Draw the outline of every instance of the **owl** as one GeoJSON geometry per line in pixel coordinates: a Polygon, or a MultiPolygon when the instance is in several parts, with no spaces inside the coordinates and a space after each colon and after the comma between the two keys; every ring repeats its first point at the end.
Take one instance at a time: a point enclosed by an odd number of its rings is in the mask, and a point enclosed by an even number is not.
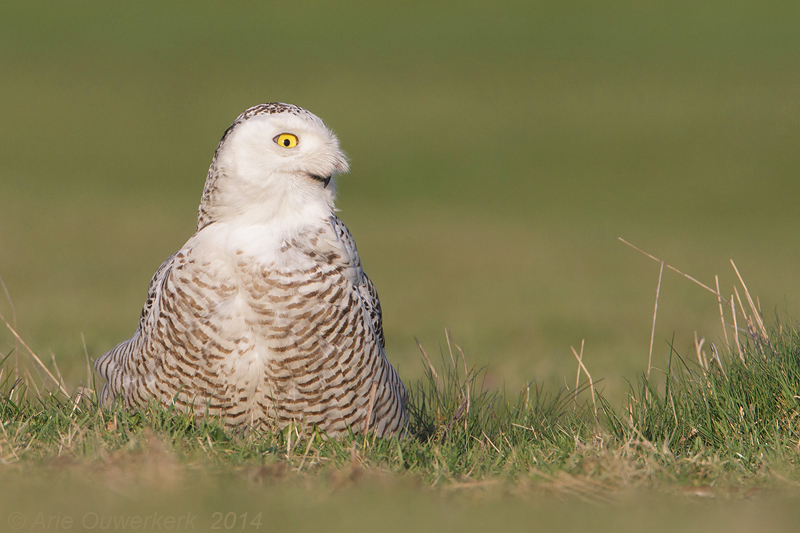
{"type": "Polygon", "coordinates": [[[375,287],[363,270],[353,237],[334,211],[335,175],[349,169],[336,137],[317,116],[295,105],[268,103],[246,109],[226,131],[218,145],[206,179],[194,235],[155,271],[135,334],[96,360],[95,368],[106,381],[99,396],[105,407],[118,399],[127,408],[141,407],[154,400],[201,417],[216,417],[229,427],[265,430],[281,429],[289,425],[315,427],[331,437],[369,432],[382,436],[402,435],[407,422],[407,391],[386,356],[381,308],[375,287]]]}

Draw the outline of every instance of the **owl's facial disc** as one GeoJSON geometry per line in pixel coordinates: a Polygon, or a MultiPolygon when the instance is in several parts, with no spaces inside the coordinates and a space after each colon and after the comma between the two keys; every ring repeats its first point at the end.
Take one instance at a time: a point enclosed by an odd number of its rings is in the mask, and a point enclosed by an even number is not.
{"type": "Polygon", "coordinates": [[[314,189],[326,193],[318,197],[325,202],[329,202],[334,189],[333,175],[348,171],[347,159],[340,149],[335,135],[315,116],[307,112],[298,113],[286,112],[256,115],[236,123],[231,132],[224,140],[223,150],[218,154],[217,167],[228,176],[241,182],[254,195],[268,194],[281,196],[298,194],[301,189],[307,191],[297,196],[304,201],[314,189]]]}

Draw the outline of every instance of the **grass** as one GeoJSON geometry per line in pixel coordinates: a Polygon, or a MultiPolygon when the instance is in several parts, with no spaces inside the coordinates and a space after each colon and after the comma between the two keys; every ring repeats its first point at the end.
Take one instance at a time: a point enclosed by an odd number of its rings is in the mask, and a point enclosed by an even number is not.
{"type": "MultiPolygon", "coordinates": [[[[100,462],[107,468],[119,462],[128,468],[142,461],[166,461],[138,474],[150,481],[199,468],[229,472],[241,469],[285,477],[312,476],[332,484],[377,472],[392,479],[410,479],[429,487],[499,487],[504,491],[547,491],[602,501],[636,485],[676,491],[703,485],[701,492],[758,489],[778,480],[791,484],[800,482],[798,465],[800,433],[800,328],[780,323],[768,330],[743,281],[742,290],[751,306],[748,313],[743,305],[728,317],[720,304],[723,328],[737,316],[744,327],[731,332],[730,346],[704,351],[704,341],[696,341],[696,362],[672,350],[665,369],[648,368],[630,389],[623,409],[617,409],[596,388],[580,353],[572,349],[579,364],[575,387],[553,391],[532,382],[517,394],[485,388],[484,374],[469,367],[466,356],[447,331],[447,349],[436,366],[420,345],[426,368],[425,378],[410,384],[408,437],[382,440],[368,435],[331,440],[315,431],[291,427],[279,432],[229,432],[213,419],[202,420],[157,404],[133,412],[114,406],[103,411],[98,407],[94,381],[70,394],[56,365],[51,371],[20,337],[18,341],[43,373],[44,387],[36,387],[32,374],[20,377],[9,352],[0,363],[0,418],[3,422],[0,460],[7,464],[33,465],[76,464],[90,471],[100,462]]],[[[0,317],[15,335],[15,329],[4,317],[0,317]]]]}
{"type": "MultiPolygon", "coordinates": [[[[487,386],[484,370],[476,370],[447,330],[446,347],[435,364],[420,344],[425,377],[409,383],[409,433],[402,439],[380,439],[368,434],[336,439],[291,426],[279,432],[234,432],[211,419],[200,420],[157,403],[131,412],[117,405],[100,410],[91,367],[80,387],[67,386],[54,357],[49,367],[34,352],[5,317],[0,317],[18,343],[0,362],[0,480],[14,491],[0,489],[10,526],[39,529],[141,526],[155,530],[159,515],[175,527],[259,530],[262,526],[356,528],[457,530],[461,527],[526,527],[531,518],[562,529],[603,518],[608,531],[629,528],[647,518],[639,514],[641,504],[663,521],[652,530],[697,527],[700,517],[684,523],[666,511],[703,498],[719,502],[703,510],[706,529],[725,530],[767,524],[779,528],[797,525],[800,517],[789,511],[800,486],[800,395],[800,326],[777,322],[769,328],[741,277],[739,308],[724,306],[721,291],[705,286],[718,300],[726,345],[706,351],[704,339],[695,339],[695,358],[671,351],[664,370],[650,365],[630,388],[621,409],[612,404],[589,374],[583,346],[573,352],[578,364],[575,386],[556,389],[533,381],[516,393],[487,386]],[[609,508],[625,514],[628,520],[615,526],[609,508]],[[405,505],[416,509],[414,518],[398,513],[405,505]]],[[[658,310],[663,269],[677,270],[663,262],[654,307],[658,310]]]]}
{"type": "MultiPolygon", "coordinates": [[[[663,369],[650,365],[630,387],[622,407],[615,407],[589,373],[583,347],[573,351],[578,365],[575,387],[558,388],[533,382],[516,392],[486,386],[485,372],[471,367],[467,356],[447,331],[445,350],[433,360],[420,344],[424,378],[408,383],[410,421],[406,438],[380,439],[366,434],[331,440],[315,431],[290,427],[278,432],[231,432],[212,419],[202,420],[157,404],[133,412],[118,406],[99,410],[90,368],[84,386],[68,388],[55,361],[48,366],[17,336],[19,355],[36,363],[15,367],[13,350],[0,361],[0,477],[18,489],[2,494],[14,511],[7,519],[23,521],[26,527],[54,527],[66,519],[97,528],[100,520],[140,521],[166,517],[206,528],[227,524],[251,531],[277,522],[289,527],[325,527],[324,513],[345,513],[335,527],[406,529],[411,523],[451,530],[481,523],[500,508],[505,512],[493,522],[509,528],[524,527],[534,510],[538,519],[562,528],[571,521],[588,521],[614,508],[638,524],[637,505],[646,505],[651,516],[698,499],[713,499],[718,504],[704,507],[705,517],[718,517],[705,527],[720,530],[769,523],[782,528],[800,519],[787,511],[800,486],[800,395],[800,325],[778,322],[767,324],[741,277],[736,306],[709,287],[678,271],[715,294],[727,345],[706,347],[704,339],[696,339],[692,357],[672,349],[663,369]],[[90,497],[70,505],[46,503],[61,490],[90,497]],[[402,505],[413,505],[428,522],[396,514],[402,505]],[[293,513],[275,520],[277,504],[293,513]],[[573,507],[578,501],[601,507],[573,507]],[[393,516],[396,521],[385,527],[381,521],[393,516]]],[[[674,530],[681,521],[667,513],[653,530],[674,530]]],[[[662,296],[659,277],[655,309],[662,296]]],[[[13,325],[3,316],[6,328],[16,334],[13,325]]]]}
{"type": "Polygon", "coordinates": [[[141,410],[99,409],[92,391],[82,390],[71,398],[55,393],[27,391],[24,380],[15,381],[7,357],[2,366],[0,461],[7,520],[22,520],[27,527],[43,529],[42,522],[70,520],[89,528],[99,520],[126,520],[185,519],[201,530],[229,521],[239,529],[326,527],[341,530],[379,527],[388,531],[435,528],[451,531],[479,525],[523,528],[532,520],[565,530],[599,519],[598,530],[634,530],[645,524],[654,531],[702,525],[709,530],[743,530],[757,523],[779,528],[796,526],[800,517],[790,511],[800,483],[797,419],[800,405],[793,392],[800,388],[800,330],[779,325],[763,343],[747,342],[742,355],[722,354],[719,365],[690,364],[676,355],[662,378],[644,376],[631,389],[626,408],[616,409],[597,392],[597,416],[587,396],[588,383],[553,394],[535,385],[515,395],[481,388],[480,373],[460,370],[464,364],[446,353],[440,364],[428,368],[427,378],[411,384],[409,436],[391,440],[359,435],[337,440],[288,428],[281,432],[244,434],[227,431],[212,420],[199,420],[156,404],[141,410]],[[699,500],[716,502],[691,519],[668,513],[699,500]],[[409,516],[400,511],[408,506],[416,510],[409,516]]]}

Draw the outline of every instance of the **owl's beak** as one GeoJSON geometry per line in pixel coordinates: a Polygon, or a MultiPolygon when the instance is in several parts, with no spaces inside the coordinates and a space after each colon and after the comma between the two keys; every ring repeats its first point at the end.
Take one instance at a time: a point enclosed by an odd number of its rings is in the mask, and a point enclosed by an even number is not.
{"type": "Polygon", "coordinates": [[[327,188],[328,184],[329,184],[332,177],[331,175],[325,176],[327,177],[323,177],[313,174],[309,174],[310,177],[314,179],[323,183],[324,188],[327,188]]]}

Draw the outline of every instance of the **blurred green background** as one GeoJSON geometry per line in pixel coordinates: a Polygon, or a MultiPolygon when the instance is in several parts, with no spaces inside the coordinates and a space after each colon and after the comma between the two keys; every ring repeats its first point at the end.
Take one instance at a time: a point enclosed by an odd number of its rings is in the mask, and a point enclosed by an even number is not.
{"type": "MultiPolygon", "coordinates": [[[[554,388],[574,381],[576,364],[569,347],[586,339],[586,365],[613,397],[646,366],[658,265],[617,241],[620,235],[711,285],[718,273],[724,291],[732,292],[734,277],[728,261],[732,257],[768,316],[798,317],[800,245],[796,236],[800,213],[800,5],[790,2],[376,2],[43,2],[29,0],[0,3],[0,273],[11,294],[21,335],[46,360],[53,351],[70,386],[86,378],[81,333],[93,359],[133,333],[152,273],[191,236],[208,163],[224,130],[244,108],[266,101],[286,101],[308,108],[335,130],[352,163],[351,174],[340,177],[338,205],[382,298],[389,356],[407,381],[423,374],[414,337],[435,354],[443,345],[447,325],[473,364],[488,367],[486,386],[516,389],[531,379],[554,388]]],[[[670,272],[664,273],[653,361],[661,366],[674,333],[676,350],[691,359],[693,331],[717,343],[721,334],[715,297],[670,272]]],[[[0,332],[0,352],[8,354],[15,340],[0,332]]],[[[11,306],[2,300],[0,311],[11,320],[11,306]]]]}

